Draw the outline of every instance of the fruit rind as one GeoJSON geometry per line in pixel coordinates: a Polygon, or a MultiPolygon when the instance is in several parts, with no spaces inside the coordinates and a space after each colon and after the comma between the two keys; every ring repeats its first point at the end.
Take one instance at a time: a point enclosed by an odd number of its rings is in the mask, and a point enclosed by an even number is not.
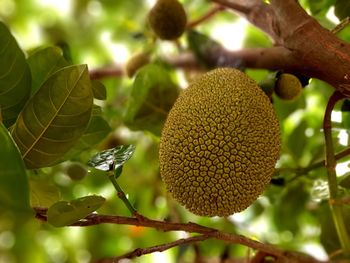
{"type": "Polygon", "coordinates": [[[238,70],[226,68],[221,68],[210,71],[199,78],[183,91],[175,103],[169,114],[163,130],[160,142],[160,172],[167,189],[175,199],[193,213],[202,216],[227,216],[243,210],[253,203],[263,191],[273,175],[276,162],[279,156],[280,146],[280,139],[279,124],[269,99],[251,78],[238,70]]]}
{"type": "Polygon", "coordinates": [[[286,73],[282,73],[278,78],[276,82],[275,89],[275,91],[276,95],[282,99],[287,100],[293,100],[295,99],[301,94],[302,90],[302,85],[300,81],[297,77],[292,74],[286,73]]]}
{"type": "Polygon", "coordinates": [[[154,32],[160,39],[167,40],[172,40],[176,39],[182,35],[185,29],[187,21],[186,13],[181,3],[176,0],[158,0],[154,7],[150,11],[148,16],[148,20],[151,27],[154,32]]]}

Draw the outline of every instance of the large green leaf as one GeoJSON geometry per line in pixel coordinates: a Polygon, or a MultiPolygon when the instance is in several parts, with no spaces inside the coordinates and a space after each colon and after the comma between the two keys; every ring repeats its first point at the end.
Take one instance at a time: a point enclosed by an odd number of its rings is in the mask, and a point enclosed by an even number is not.
{"type": "Polygon", "coordinates": [[[61,201],[54,204],[49,208],[47,214],[48,218],[48,222],[52,225],[58,227],[66,226],[74,223],[81,219],[82,219],[102,206],[105,201],[104,197],[94,195],[92,196],[87,196],[67,202],[68,201],[61,201]]]}
{"type": "Polygon", "coordinates": [[[129,128],[139,130],[147,130],[158,136],[160,135],[162,127],[169,111],[179,94],[179,90],[172,80],[168,71],[162,66],[155,64],[148,64],[138,71],[134,81],[127,111],[124,119],[129,128]]]}
{"type": "Polygon", "coordinates": [[[93,103],[93,96],[90,79],[86,65],[66,67],[56,72],[48,78],[38,91],[30,100],[23,110],[18,119],[12,132],[12,134],[21,152],[26,165],[30,169],[44,167],[52,164],[61,157],[74,145],[84,132],[90,120],[93,103]]]}
{"type": "Polygon", "coordinates": [[[68,152],[64,157],[65,160],[70,159],[84,151],[94,146],[103,140],[110,133],[111,129],[108,123],[101,115],[101,108],[95,105],[93,109],[91,118],[87,128],[84,133],[79,140],[68,152]]]}
{"type": "Polygon", "coordinates": [[[8,127],[14,123],[19,113],[28,99],[30,93],[31,81],[31,77],[29,68],[26,62],[25,57],[22,51],[19,47],[15,39],[5,25],[0,22],[0,95],[0,105],[2,117],[5,126],[8,127]]]}
{"type": "Polygon", "coordinates": [[[29,209],[29,195],[28,182],[26,174],[25,167],[23,162],[19,151],[6,128],[0,122],[0,139],[1,143],[0,152],[0,211],[4,209],[25,210],[29,209]]]}
{"type": "Polygon", "coordinates": [[[51,75],[56,71],[60,69],[69,65],[69,63],[64,59],[62,50],[57,47],[46,47],[48,48],[41,49],[35,52],[28,57],[27,61],[29,65],[32,75],[32,93],[35,93],[40,87],[48,78],[51,75]]]}

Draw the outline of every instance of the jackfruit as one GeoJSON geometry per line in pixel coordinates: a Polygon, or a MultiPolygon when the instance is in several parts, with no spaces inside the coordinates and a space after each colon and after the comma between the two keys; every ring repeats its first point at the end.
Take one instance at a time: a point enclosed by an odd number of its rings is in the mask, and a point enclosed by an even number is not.
{"type": "Polygon", "coordinates": [[[88,172],[86,168],[84,166],[77,162],[72,162],[74,163],[70,163],[66,168],[66,174],[73,180],[80,180],[84,178],[87,174],[88,172]]]}
{"type": "Polygon", "coordinates": [[[295,76],[291,74],[286,73],[282,73],[278,78],[275,85],[275,91],[276,95],[282,99],[287,100],[293,100],[295,99],[301,94],[302,90],[302,85],[299,79],[295,76]]]}
{"type": "Polygon", "coordinates": [[[172,40],[177,38],[181,36],[186,28],[187,18],[186,13],[181,3],[176,0],[158,0],[157,2],[150,11],[148,15],[149,24],[154,32],[160,39],[167,40],[172,40]]]}
{"type": "Polygon", "coordinates": [[[274,168],[280,152],[280,137],[279,124],[272,105],[268,98],[255,82],[242,72],[231,68],[219,68],[204,74],[193,82],[179,96],[169,113],[161,135],[159,154],[161,176],[172,197],[194,214],[202,216],[227,216],[245,209],[253,203],[263,191],[269,182],[274,172],[274,168]]]}

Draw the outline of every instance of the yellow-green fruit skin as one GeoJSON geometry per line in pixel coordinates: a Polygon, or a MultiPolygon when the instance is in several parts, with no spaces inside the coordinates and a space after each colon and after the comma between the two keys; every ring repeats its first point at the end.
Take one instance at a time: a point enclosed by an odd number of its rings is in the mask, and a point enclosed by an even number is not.
{"type": "Polygon", "coordinates": [[[279,77],[277,81],[276,80],[275,91],[276,95],[282,99],[287,100],[293,100],[295,99],[301,94],[302,90],[302,85],[299,79],[295,76],[291,74],[286,73],[282,73],[279,77]]]}
{"type": "Polygon", "coordinates": [[[181,3],[176,0],[158,0],[157,2],[150,11],[148,17],[149,22],[151,27],[154,32],[160,39],[167,40],[173,40],[181,36],[186,28],[187,18],[185,11],[181,3]]]}
{"type": "Polygon", "coordinates": [[[181,93],[168,115],[162,134],[160,142],[160,171],[162,179],[173,198],[193,213],[202,216],[227,216],[245,209],[253,203],[263,191],[274,173],[274,168],[280,152],[280,137],[279,124],[269,99],[253,80],[239,70],[227,68],[221,68],[210,71],[198,78],[181,93]]]}

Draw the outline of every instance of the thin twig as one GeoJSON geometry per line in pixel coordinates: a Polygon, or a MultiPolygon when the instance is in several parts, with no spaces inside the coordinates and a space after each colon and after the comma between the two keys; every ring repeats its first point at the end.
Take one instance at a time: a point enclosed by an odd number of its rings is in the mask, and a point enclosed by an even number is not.
{"type": "MultiPolygon", "coordinates": [[[[321,160],[321,161],[314,163],[306,167],[288,168],[276,168],[275,171],[275,176],[277,176],[283,173],[295,173],[297,177],[301,175],[305,175],[312,171],[316,169],[325,167],[326,162],[325,160],[321,160]]],[[[348,148],[344,150],[335,155],[335,160],[339,160],[350,155],[350,148],[348,148]]]]}
{"type": "Polygon", "coordinates": [[[185,238],[177,240],[176,241],[163,244],[145,248],[138,248],[130,252],[118,257],[102,259],[95,262],[98,263],[112,263],[119,262],[119,260],[124,259],[129,259],[156,252],[162,252],[171,248],[182,245],[188,244],[192,244],[201,241],[206,240],[211,237],[207,235],[200,235],[192,237],[186,238],[185,238]]]}
{"type": "Polygon", "coordinates": [[[122,67],[122,66],[115,65],[113,66],[108,66],[101,68],[93,69],[89,71],[90,78],[93,79],[97,80],[98,79],[102,79],[108,77],[120,77],[125,75],[125,73],[122,67]]]}
{"type": "Polygon", "coordinates": [[[108,173],[108,177],[109,179],[112,183],[117,192],[117,195],[122,201],[129,211],[130,211],[131,215],[133,215],[137,212],[136,210],[129,201],[126,196],[126,195],[122,189],[117,182],[114,176],[114,171],[109,171],[108,173]]]}
{"type": "Polygon", "coordinates": [[[327,105],[325,113],[323,125],[325,138],[326,150],[326,161],[325,163],[327,171],[328,177],[328,183],[330,195],[330,200],[329,204],[331,209],[335,227],[343,250],[345,254],[350,254],[350,240],[347,231],[344,219],[342,208],[342,204],[338,202],[338,188],[335,168],[336,166],[336,160],[334,154],[333,139],[332,137],[331,114],[334,107],[337,102],[344,98],[342,94],[337,91],[335,91],[330,98],[327,105]]]}
{"type": "Polygon", "coordinates": [[[251,10],[252,9],[248,7],[243,5],[240,5],[236,3],[231,2],[226,0],[212,0],[212,2],[214,2],[223,6],[225,6],[232,9],[242,13],[245,14],[249,14],[249,13],[251,10]]]}
{"type": "Polygon", "coordinates": [[[347,17],[341,21],[338,25],[331,30],[332,33],[336,34],[338,33],[347,27],[350,23],[350,17],[347,17]]]}
{"type": "Polygon", "coordinates": [[[216,5],[205,14],[201,17],[188,23],[187,25],[187,29],[189,29],[193,28],[206,21],[212,17],[217,13],[225,9],[222,5],[216,5]]]}

